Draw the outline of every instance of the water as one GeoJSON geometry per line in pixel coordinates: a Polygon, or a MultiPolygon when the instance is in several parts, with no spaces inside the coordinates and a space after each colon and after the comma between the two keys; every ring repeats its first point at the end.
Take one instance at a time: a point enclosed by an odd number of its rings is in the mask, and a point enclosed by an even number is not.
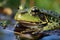
{"type": "Polygon", "coordinates": [[[57,29],[55,30],[51,31],[53,30],[49,31],[45,32],[45,33],[49,33],[50,36],[43,37],[43,38],[39,40],[60,40],[60,29],[57,29]]]}
{"type": "Polygon", "coordinates": [[[6,29],[2,29],[4,28],[1,26],[0,27],[0,40],[17,40],[15,35],[14,32],[14,28],[15,30],[14,26],[15,22],[14,20],[10,21],[12,22],[12,24],[8,24],[6,29]]]}
{"type": "MultiPolygon", "coordinates": [[[[0,13],[0,19],[2,19],[0,22],[4,20],[6,21],[6,20],[9,20],[9,19],[11,20],[11,24],[8,24],[6,29],[3,29],[3,27],[0,25],[0,40],[17,40],[15,34],[14,34],[14,30],[15,28],[14,28],[14,25],[17,22],[12,18],[10,16],[7,16],[1,13],[0,13]],[[10,18],[11,18],[11,19],[10,18]]],[[[15,11],[13,9],[14,13],[16,12],[16,10],[15,11]]]]}
{"type": "Polygon", "coordinates": [[[15,36],[13,30],[12,32],[7,30],[8,29],[3,29],[0,25],[0,40],[17,40],[15,36]]]}
{"type": "Polygon", "coordinates": [[[48,36],[41,39],[42,40],[60,40],[60,36],[56,35],[50,35],[52,36],[48,36]]]}

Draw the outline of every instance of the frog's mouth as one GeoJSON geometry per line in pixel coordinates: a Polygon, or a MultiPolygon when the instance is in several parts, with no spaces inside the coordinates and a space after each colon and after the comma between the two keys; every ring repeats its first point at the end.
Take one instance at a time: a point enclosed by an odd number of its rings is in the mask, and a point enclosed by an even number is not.
{"type": "Polygon", "coordinates": [[[38,23],[37,25],[38,22],[34,22],[28,21],[20,20],[19,23],[23,24],[25,26],[38,26],[38,23]]]}
{"type": "Polygon", "coordinates": [[[34,22],[28,21],[20,20],[19,23],[20,23],[26,26],[26,25],[29,26],[34,26],[43,25],[47,23],[48,22],[34,22]]]}

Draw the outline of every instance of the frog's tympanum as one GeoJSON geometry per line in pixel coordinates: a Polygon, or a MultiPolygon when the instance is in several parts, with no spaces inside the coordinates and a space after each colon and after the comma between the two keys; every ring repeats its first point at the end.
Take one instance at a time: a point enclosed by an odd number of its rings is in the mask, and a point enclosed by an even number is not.
{"type": "MultiPolygon", "coordinates": [[[[43,34],[41,34],[43,31],[47,31],[47,30],[53,30],[53,29],[57,29],[60,28],[60,14],[57,13],[49,10],[49,11],[43,9],[43,10],[36,7],[34,7],[26,11],[26,10],[20,10],[16,13],[15,19],[18,23],[14,31],[21,33],[21,34],[29,34],[33,39],[36,40],[36,38],[43,37],[43,34]],[[35,38],[35,37],[37,37],[35,38]]],[[[26,36],[27,36],[27,35],[26,36]]]]}

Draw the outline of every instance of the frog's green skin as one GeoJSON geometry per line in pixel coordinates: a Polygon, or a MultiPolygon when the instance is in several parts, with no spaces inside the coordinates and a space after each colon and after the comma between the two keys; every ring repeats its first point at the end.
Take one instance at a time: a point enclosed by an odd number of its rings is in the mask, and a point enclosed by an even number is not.
{"type": "MultiPolygon", "coordinates": [[[[35,40],[36,40],[35,38],[37,38],[37,40],[38,40],[39,37],[38,35],[40,35],[40,33],[46,31],[60,28],[60,14],[57,14],[50,11],[44,10],[43,11],[41,9],[39,10],[38,15],[35,16],[33,16],[32,13],[34,14],[33,12],[31,12],[31,9],[27,10],[27,13],[26,10],[18,10],[18,12],[16,14],[15,18],[14,18],[16,21],[19,22],[20,24],[19,24],[20,25],[19,27],[16,27],[14,31],[22,33],[23,34],[26,33],[26,31],[28,32],[29,35],[31,35],[32,38],[35,40]],[[36,27],[35,26],[31,26],[29,25],[30,27],[28,28],[28,30],[25,30],[24,27],[27,27],[27,26],[21,24],[26,24],[27,23],[28,26],[29,23],[35,23],[35,24],[38,23],[38,24],[36,25],[36,27]],[[45,21],[44,21],[40,19],[41,16],[38,16],[39,14],[44,14],[44,15],[41,15],[44,16],[43,19],[45,18],[45,21]],[[31,32],[31,30],[35,32],[33,32],[30,34],[29,31],[31,32]],[[47,23],[47,25],[43,26],[43,24],[46,24],[47,23]],[[21,29],[23,28],[24,30],[22,32],[21,29]],[[39,33],[35,36],[36,33],[39,33]],[[22,22],[20,22],[21,20],[22,22]],[[20,28],[21,26],[22,28],[20,28]],[[32,36],[31,34],[33,34],[32,36]],[[29,29],[32,28],[32,29],[29,29]],[[35,28],[33,29],[33,28],[35,28]],[[30,30],[28,31],[28,30],[30,30]],[[54,14],[55,14],[55,15],[54,14]],[[21,25],[22,25],[22,26],[21,25]],[[17,30],[17,31],[16,30],[17,30]],[[34,36],[33,35],[34,35],[34,36]]],[[[27,28],[26,28],[27,29],[27,28]]],[[[23,38],[22,38],[23,39],[23,38]]],[[[29,38],[28,39],[29,39],[29,38]]]]}
{"type": "Polygon", "coordinates": [[[35,17],[33,16],[29,13],[23,14],[21,15],[20,13],[16,13],[15,19],[18,20],[22,20],[34,22],[39,22],[40,21],[39,17],[35,17]],[[19,18],[19,16],[20,16],[20,17],[19,18]]]}
{"type": "MultiPolygon", "coordinates": [[[[60,14],[59,14],[55,12],[45,10],[41,10],[40,8],[40,12],[44,14],[45,14],[46,18],[47,17],[46,19],[48,20],[45,22],[49,24],[45,26],[44,25],[43,30],[49,30],[57,28],[60,28],[60,14]],[[52,23],[51,24],[51,22],[52,22],[52,23]]],[[[16,13],[15,20],[17,20],[21,21],[21,20],[29,22],[39,22],[46,23],[41,20],[40,19],[38,16],[33,16],[30,14],[31,10],[30,8],[27,12],[28,13],[22,13],[20,9],[20,11],[16,13]]],[[[24,11],[24,10],[23,9],[23,11],[24,11]]]]}

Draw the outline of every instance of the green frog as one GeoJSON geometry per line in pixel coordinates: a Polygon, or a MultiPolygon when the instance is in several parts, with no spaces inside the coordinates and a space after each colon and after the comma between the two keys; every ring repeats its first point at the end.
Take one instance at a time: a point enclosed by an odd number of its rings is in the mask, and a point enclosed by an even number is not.
{"type": "MultiPolygon", "coordinates": [[[[51,11],[44,12],[44,10],[40,10],[39,8],[35,7],[32,8],[28,10],[29,11],[23,10],[24,11],[19,10],[19,14],[17,11],[15,18],[15,20],[16,20],[21,23],[31,24],[32,26],[32,24],[35,25],[39,26],[41,23],[41,25],[48,24],[45,26],[53,25],[54,24],[58,24],[59,26],[60,22],[60,14],[56,13],[55,13],[51,11]],[[43,11],[43,12],[42,13],[42,11],[43,11]]],[[[44,25],[43,29],[45,27],[44,25]]],[[[50,28],[49,27],[49,29],[50,29],[50,28]]]]}
{"type": "Polygon", "coordinates": [[[31,9],[25,10],[19,10],[16,14],[15,18],[14,18],[18,23],[18,27],[17,25],[14,31],[19,32],[23,34],[28,34],[33,35],[33,37],[35,37],[39,35],[40,33],[44,31],[56,29],[60,28],[60,14],[58,14],[54,12],[49,10],[50,11],[44,10],[42,10],[36,7],[32,7],[31,9]],[[36,35],[36,34],[37,34],[38,35],[36,35]],[[34,35],[35,35],[35,36],[34,36],[34,35]]]}

